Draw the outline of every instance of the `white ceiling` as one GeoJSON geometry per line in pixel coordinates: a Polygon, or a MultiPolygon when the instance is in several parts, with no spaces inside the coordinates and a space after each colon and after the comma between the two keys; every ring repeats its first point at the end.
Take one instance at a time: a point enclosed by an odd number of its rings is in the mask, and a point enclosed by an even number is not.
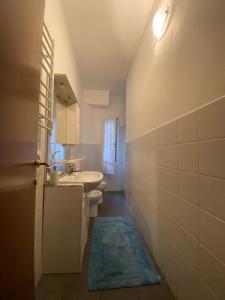
{"type": "Polygon", "coordinates": [[[85,88],[104,89],[112,89],[119,85],[120,86],[125,79],[145,28],[152,4],[153,0],[61,0],[63,8],[72,40],[73,45],[77,58],[83,82],[85,88]]]}

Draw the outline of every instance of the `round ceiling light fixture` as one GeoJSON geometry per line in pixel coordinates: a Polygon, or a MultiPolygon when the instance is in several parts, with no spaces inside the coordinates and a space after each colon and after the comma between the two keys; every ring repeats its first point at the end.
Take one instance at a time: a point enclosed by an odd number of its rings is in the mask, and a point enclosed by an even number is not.
{"type": "Polygon", "coordinates": [[[161,39],[161,38],[165,32],[168,22],[169,18],[169,14],[170,8],[168,3],[166,3],[161,6],[161,7],[156,13],[153,19],[153,25],[152,23],[153,28],[153,32],[155,36],[158,40],[161,39]]]}

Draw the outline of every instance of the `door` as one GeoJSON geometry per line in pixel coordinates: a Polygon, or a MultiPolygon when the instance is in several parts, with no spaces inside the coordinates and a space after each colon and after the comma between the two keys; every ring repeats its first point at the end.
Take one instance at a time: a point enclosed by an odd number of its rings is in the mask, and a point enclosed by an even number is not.
{"type": "Polygon", "coordinates": [[[34,237],[35,187],[33,182],[36,174],[36,169],[33,162],[37,159],[38,108],[42,31],[44,15],[44,0],[1,0],[0,5],[1,22],[0,41],[0,133],[0,299],[7,299],[30,300],[34,299],[34,237]]]}

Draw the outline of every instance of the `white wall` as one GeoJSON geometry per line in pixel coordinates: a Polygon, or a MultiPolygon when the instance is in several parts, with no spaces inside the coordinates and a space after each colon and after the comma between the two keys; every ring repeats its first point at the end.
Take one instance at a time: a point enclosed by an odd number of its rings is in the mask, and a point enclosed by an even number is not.
{"type": "Polygon", "coordinates": [[[183,0],[185,1],[174,0],[171,12],[171,17],[168,29],[164,37],[158,42],[154,37],[152,31],[152,20],[155,13],[163,1],[154,1],[153,7],[147,27],[137,54],[135,58],[127,80],[127,139],[129,140],[137,136],[196,108],[225,94],[225,87],[224,83],[225,73],[225,41],[224,37],[225,31],[225,2],[220,0],[210,1],[212,0],[183,0]]]}
{"type": "Polygon", "coordinates": [[[109,90],[98,90],[88,89],[84,89],[83,94],[83,101],[88,104],[97,105],[109,105],[109,97],[110,93],[109,90]]]}
{"type": "Polygon", "coordinates": [[[62,8],[62,0],[46,0],[45,15],[45,22],[49,30],[51,35],[55,41],[55,73],[60,73],[67,74],[69,80],[77,98],[80,103],[82,96],[82,86],[78,67],[77,62],[72,45],[65,19],[62,8]]]}
{"type": "MultiPolygon", "coordinates": [[[[62,13],[60,0],[46,0],[45,18],[45,22],[48,28],[51,35],[55,42],[55,73],[63,73],[67,74],[70,82],[79,101],[81,101],[82,97],[82,86],[76,61],[67,29],[63,13],[62,13]]],[[[42,166],[38,171],[38,183],[36,191],[36,200],[35,223],[35,284],[37,285],[41,276],[42,272],[42,227],[43,205],[43,195],[44,173],[44,169],[42,166]]],[[[46,133],[44,130],[40,130],[39,135],[39,144],[38,149],[42,160],[46,160],[47,148],[47,144],[46,133]]]]}
{"type": "Polygon", "coordinates": [[[102,135],[103,133],[102,128],[103,120],[108,117],[118,117],[122,125],[126,124],[125,123],[125,98],[117,96],[110,96],[110,104],[107,106],[89,105],[85,103],[82,106],[82,113],[81,118],[82,116],[81,133],[81,142],[87,144],[102,144],[102,135]]]}

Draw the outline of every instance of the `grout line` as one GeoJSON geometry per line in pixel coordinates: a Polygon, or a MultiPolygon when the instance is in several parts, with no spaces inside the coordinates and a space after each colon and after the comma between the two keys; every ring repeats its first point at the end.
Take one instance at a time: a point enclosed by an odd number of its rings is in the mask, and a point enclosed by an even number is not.
{"type": "Polygon", "coordinates": [[[220,222],[221,223],[225,224],[225,221],[222,219],[214,215],[202,208],[199,208],[200,210],[201,211],[213,218],[220,222]]]}
{"type": "MultiPolygon", "coordinates": [[[[140,189],[136,188],[135,189],[138,193],[142,195],[149,200],[160,209],[163,213],[165,215],[171,219],[178,225],[187,233],[196,241],[200,242],[199,236],[194,236],[193,233],[192,233],[181,224],[173,217],[164,212],[163,210],[157,202],[159,201],[152,200],[154,199],[148,195],[140,189]]],[[[185,202],[194,208],[198,209],[198,211],[201,211],[205,213],[223,223],[225,223],[223,220],[211,214],[205,210],[191,203],[178,195],[177,195],[170,191],[165,188],[164,188],[159,185],[158,185],[160,189],[161,189],[176,197],[185,202]]],[[[157,189],[157,186],[156,187],[157,189]]],[[[198,231],[199,233],[199,230],[198,231]]]]}
{"type": "Polygon", "coordinates": [[[162,124],[153,128],[153,129],[147,131],[134,137],[129,140],[127,140],[127,143],[129,143],[137,139],[142,137],[147,134],[151,133],[160,128],[170,124],[171,123],[172,123],[195,112],[199,112],[202,109],[212,104],[220,101],[224,99],[225,99],[225,95],[222,96],[204,104],[199,107],[188,112],[180,115],[180,116],[162,124]]]}
{"type": "Polygon", "coordinates": [[[213,258],[217,260],[221,265],[222,263],[222,265],[225,270],[225,262],[224,262],[219,258],[205,245],[201,242],[199,241],[200,246],[207,252],[212,256],[213,256],[213,258]]]}
{"type": "MultiPolygon", "coordinates": [[[[181,224],[177,222],[177,220],[173,217],[164,212],[163,210],[157,202],[153,200],[144,193],[140,193],[143,194],[148,199],[155,205],[157,206],[163,215],[167,217],[184,231],[198,244],[207,251],[218,261],[225,267],[225,263],[219,258],[206,246],[197,238],[188,230],[181,224]]],[[[136,202],[138,201],[136,200],[135,200],[136,202]]],[[[135,199],[137,199],[136,197],[135,199]]],[[[135,215],[135,212],[134,213],[135,215]]]]}
{"type": "MultiPolygon", "coordinates": [[[[202,138],[198,138],[194,140],[179,142],[166,144],[151,146],[145,146],[147,145],[141,146],[137,146],[133,148],[136,150],[143,149],[150,148],[148,149],[155,148],[161,148],[171,146],[176,146],[190,144],[200,142],[207,142],[214,141],[225,140],[225,136],[221,136],[221,137],[202,138]]],[[[129,143],[131,142],[127,142],[127,146],[129,143]]]]}
{"type": "Polygon", "coordinates": [[[212,294],[215,299],[216,297],[216,300],[219,300],[218,296],[214,293],[214,292],[208,285],[202,277],[198,274],[198,279],[202,282],[206,289],[208,289],[211,294],[212,294]]]}
{"type": "Polygon", "coordinates": [[[199,173],[199,175],[207,177],[214,179],[219,179],[224,181],[225,179],[225,178],[217,176],[215,176],[203,173],[199,173]]]}

